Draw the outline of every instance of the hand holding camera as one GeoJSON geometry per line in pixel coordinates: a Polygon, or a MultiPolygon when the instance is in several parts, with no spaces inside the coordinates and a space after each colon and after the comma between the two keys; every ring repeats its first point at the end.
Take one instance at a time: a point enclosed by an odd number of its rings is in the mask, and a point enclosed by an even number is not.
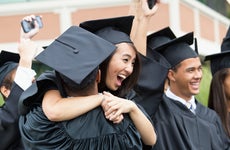
{"type": "Polygon", "coordinates": [[[42,20],[40,16],[33,16],[35,17],[27,18],[26,20],[26,18],[21,21],[21,25],[23,29],[24,32],[27,33],[29,32],[36,27],[36,23],[37,23],[39,28],[42,28],[43,26],[42,20]]]}
{"type": "Polygon", "coordinates": [[[39,29],[43,27],[43,25],[42,20],[40,16],[30,15],[25,17],[24,17],[21,22],[21,27],[20,40],[26,40],[30,39],[36,35],[39,31],[39,29]]]}
{"type": "Polygon", "coordinates": [[[39,31],[43,26],[42,21],[40,16],[30,15],[28,15],[23,18],[21,22],[20,35],[20,40],[18,44],[18,49],[20,56],[22,56],[26,59],[33,59],[35,56],[36,55],[43,50],[42,47],[37,45],[32,39],[39,31]]]}

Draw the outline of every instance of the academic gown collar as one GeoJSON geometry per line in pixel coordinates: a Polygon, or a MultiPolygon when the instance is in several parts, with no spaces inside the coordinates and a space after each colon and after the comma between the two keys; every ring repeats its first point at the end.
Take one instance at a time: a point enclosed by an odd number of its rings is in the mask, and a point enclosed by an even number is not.
{"type": "Polygon", "coordinates": [[[187,107],[188,106],[186,106],[180,102],[167,96],[164,94],[163,97],[164,100],[167,105],[171,111],[175,112],[176,113],[182,114],[190,117],[195,117],[195,114],[192,113],[187,107]]]}
{"type": "Polygon", "coordinates": [[[185,105],[189,110],[190,106],[191,105],[192,105],[194,112],[196,109],[196,103],[195,98],[193,95],[189,101],[184,100],[183,98],[179,97],[173,93],[170,89],[169,87],[166,92],[167,97],[171,98],[170,99],[178,101],[185,105]]]}

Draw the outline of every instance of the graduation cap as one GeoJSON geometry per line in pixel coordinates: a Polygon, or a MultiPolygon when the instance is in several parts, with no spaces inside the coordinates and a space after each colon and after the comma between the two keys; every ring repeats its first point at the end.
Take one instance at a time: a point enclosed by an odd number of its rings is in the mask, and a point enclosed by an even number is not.
{"type": "Polygon", "coordinates": [[[61,35],[56,39],[42,52],[35,58],[37,60],[52,68],[75,82],[75,83],[80,84],[92,71],[98,67],[100,63],[106,59],[116,48],[114,45],[92,33],[81,28],[76,26],[72,26],[68,29],[61,35]]]}
{"type": "Polygon", "coordinates": [[[0,54],[0,85],[1,85],[4,79],[8,73],[12,71],[12,70],[18,66],[18,63],[20,58],[19,54],[14,53],[2,50],[0,54]]]}
{"type": "Polygon", "coordinates": [[[230,68],[230,50],[228,51],[223,51],[223,52],[210,55],[209,55],[205,57],[205,61],[209,61],[208,60],[210,61],[211,72],[213,76],[217,71],[218,71],[225,68],[230,68]]]}
{"type": "Polygon", "coordinates": [[[151,49],[152,50],[156,50],[154,49],[172,40],[173,39],[177,38],[176,37],[175,35],[169,27],[165,27],[167,28],[164,28],[147,36],[147,47],[151,49]]]}
{"type": "Polygon", "coordinates": [[[131,30],[134,17],[135,16],[122,16],[124,17],[106,18],[107,19],[92,20],[80,23],[80,25],[79,26],[97,35],[110,42],[114,44],[118,44],[124,42],[128,43],[132,43],[132,42],[129,35],[130,35],[131,30]]]}
{"type": "Polygon", "coordinates": [[[191,43],[192,45],[194,40],[193,37],[193,32],[191,32],[187,34],[178,38],[174,39],[167,43],[161,46],[154,49],[164,56],[169,63],[170,63],[171,67],[174,67],[181,62],[186,59],[198,57],[198,54],[190,47],[191,43]]]}
{"type": "Polygon", "coordinates": [[[230,49],[230,25],[229,27],[225,37],[222,42],[221,47],[221,52],[225,51],[229,51],[230,49]]]}

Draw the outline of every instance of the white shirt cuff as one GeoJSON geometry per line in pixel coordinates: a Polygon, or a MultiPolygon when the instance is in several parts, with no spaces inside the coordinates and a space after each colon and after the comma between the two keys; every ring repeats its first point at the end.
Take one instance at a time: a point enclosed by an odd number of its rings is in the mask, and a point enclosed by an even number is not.
{"type": "Polygon", "coordinates": [[[20,86],[23,90],[26,90],[30,85],[31,87],[32,81],[33,81],[36,74],[36,72],[34,70],[27,68],[19,66],[18,67],[16,73],[15,78],[14,80],[16,84],[20,86]]]}

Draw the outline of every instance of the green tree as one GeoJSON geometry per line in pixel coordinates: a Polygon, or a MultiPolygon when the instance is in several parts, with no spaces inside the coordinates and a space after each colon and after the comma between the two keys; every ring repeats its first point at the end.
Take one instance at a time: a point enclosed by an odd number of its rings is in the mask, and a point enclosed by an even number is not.
{"type": "Polygon", "coordinates": [[[202,62],[203,76],[201,82],[200,89],[200,93],[197,95],[196,96],[197,100],[204,105],[207,106],[208,102],[209,93],[210,85],[212,77],[210,70],[209,63],[210,62],[202,62]]]}
{"type": "Polygon", "coordinates": [[[200,2],[208,6],[221,14],[229,18],[230,18],[230,7],[228,3],[227,4],[226,0],[199,0],[200,2]]]}

